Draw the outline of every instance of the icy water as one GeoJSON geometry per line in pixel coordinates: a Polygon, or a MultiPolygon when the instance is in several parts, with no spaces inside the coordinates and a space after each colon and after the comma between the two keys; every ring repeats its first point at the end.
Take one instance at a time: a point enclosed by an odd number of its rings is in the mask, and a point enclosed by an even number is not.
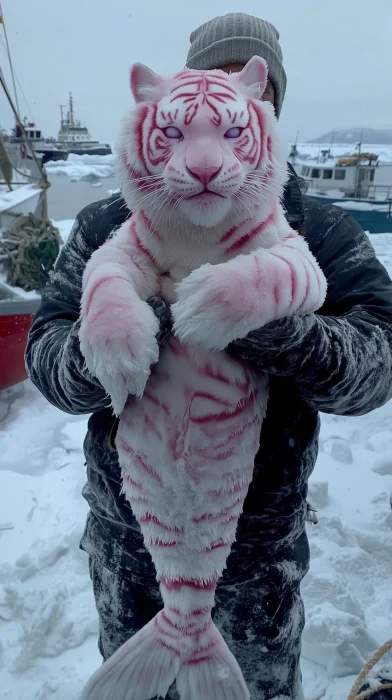
{"type": "Polygon", "coordinates": [[[106,198],[109,190],[116,189],[116,181],[114,177],[106,178],[100,182],[96,183],[92,183],[81,181],[74,182],[64,175],[55,175],[50,176],[51,186],[48,191],[48,205],[50,218],[55,220],[74,219],[80,210],[86,206],[96,201],[106,198]]]}

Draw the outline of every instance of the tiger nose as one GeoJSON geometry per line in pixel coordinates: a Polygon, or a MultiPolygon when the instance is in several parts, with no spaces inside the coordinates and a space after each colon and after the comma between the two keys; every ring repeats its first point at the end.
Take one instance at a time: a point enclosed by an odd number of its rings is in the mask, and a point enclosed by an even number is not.
{"type": "Polygon", "coordinates": [[[199,179],[201,183],[205,186],[220,172],[222,166],[200,167],[197,166],[193,167],[187,167],[188,172],[192,175],[199,179]]]}

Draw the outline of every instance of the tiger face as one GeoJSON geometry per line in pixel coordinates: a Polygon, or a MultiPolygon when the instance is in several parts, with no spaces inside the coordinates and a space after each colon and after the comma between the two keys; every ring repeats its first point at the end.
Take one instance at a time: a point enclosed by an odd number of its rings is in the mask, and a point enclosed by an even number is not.
{"type": "Polygon", "coordinates": [[[251,217],[255,208],[269,203],[281,195],[286,175],[286,166],[272,105],[260,100],[267,81],[267,67],[262,58],[254,57],[240,73],[228,75],[221,70],[199,71],[186,69],[169,79],[161,78],[144,66],[137,64],[131,69],[131,86],[136,105],[130,120],[125,125],[120,146],[120,172],[124,196],[131,209],[142,207],[156,217],[172,216],[173,207],[178,215],[198,226],[213,227],[233,213],[251,217]]]}

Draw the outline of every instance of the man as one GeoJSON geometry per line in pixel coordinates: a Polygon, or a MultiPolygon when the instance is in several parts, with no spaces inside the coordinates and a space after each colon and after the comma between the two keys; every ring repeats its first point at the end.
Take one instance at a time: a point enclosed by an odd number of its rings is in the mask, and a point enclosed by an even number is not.
{"type": "MultiPolygon", "coordinates": [[[[261,437],[262,449],[256,459],[254,477],[239,524],[237,540],[217,591],[214,618],[241,666],[253,700],[302,699],[299,664],[304,615],[299,586],[308,569],[309,549],[305,531],[307,484],[318,454],[319,411],[344,415],[362,415],[384,404],[392,395],[392,283],[358,224],[343,210],[328,205],[324,206],[302,194],[299,182],[292,171],[284,199],[288,221],[306,237],[329,282],[328,297],[319,314],[276,321],[232,345],[229,350],[270,374],[270,399],[261,437]]],[[[110,410],[110,401],[96,379],[87,373],[79,346],[79,308],[83,270],[91,254],[128,215],[123,202],[114,198],[86,207],[78,217],[72,233],[59,258],[51,281],[45,291],[29,337],[26,359],[32,381],[56,407],[73,414],[92,413],[85,442],[87,482],[82,493],[91,507],[81,545],[90,556],[90,571],[100,619],[99,647],[105,660],[162,607],[152,563],[129,505],[121,494],[120,476],[114,441],[117,423],[110,410]]],[[[238,70],[256,53],[268,61],[270,82],[263,98],[273,101],[278,118],[287,86],[277,30],[268,22],[242,14],[231,14],[213,19],[192,33],[187,63],[190,68],[238,70]]],[[[155,297],[149,301],[160,320],[159,342],[164,345],[170,332],[170,312],[163,300],[155,297]]],[[[173,688],[169,698],[178,697],[173,688]]]]}

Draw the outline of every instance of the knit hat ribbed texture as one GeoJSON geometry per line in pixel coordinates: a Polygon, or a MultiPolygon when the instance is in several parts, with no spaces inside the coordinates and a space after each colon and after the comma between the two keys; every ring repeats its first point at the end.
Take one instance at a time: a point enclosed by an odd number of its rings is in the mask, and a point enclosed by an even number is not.
{"type": "Polygon", "coordinates": [[[232,63],[241,63],[245,64],[255,55],[259,55],[267,62],[269,77],[275,89],[275,112],[279,118],[286,89],[287,78],[283,65],[282,49],[279,43],[279,32],[271,23],[256,17],[243,13],[230,13],[223,16],[219,16],[202,25],[191,33],[190,38],[191,45],[189,50],[186,64],[188,68],[202,70],[209,70],[222,67],[232,63]]]}

